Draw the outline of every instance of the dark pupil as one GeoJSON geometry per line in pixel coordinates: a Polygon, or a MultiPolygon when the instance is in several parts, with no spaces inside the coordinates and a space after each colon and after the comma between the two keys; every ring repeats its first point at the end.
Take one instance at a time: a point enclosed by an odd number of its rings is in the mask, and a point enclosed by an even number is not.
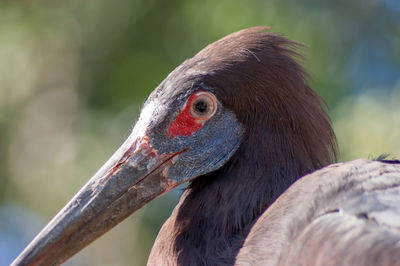
{"type": "Polygon", "coordinates": [[[202,101],[200,101],[196,103],[195,106],[196,110],[200,113],[203,113],[207,111],[207,107],[208,107],[206,102],[202,101]]]}

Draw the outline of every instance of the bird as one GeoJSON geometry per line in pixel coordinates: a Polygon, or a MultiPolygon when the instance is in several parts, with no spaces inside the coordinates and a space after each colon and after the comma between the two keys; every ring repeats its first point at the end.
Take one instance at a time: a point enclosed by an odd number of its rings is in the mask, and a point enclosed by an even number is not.
{"type": "Polygon", "coordinates": [[[149,256],[148,265],[400,265],[400,161],[379,159],[375,160],[359,159],[353,161],[337,163],[338,146],[324,102],[309,85],[310,77],[301,65],[303,45],[271,31],[268,27],[258,26],[237,31],[207,46],[193,57],[186,60],[166,77],[149,96],[131,133],[112,156],[35,238],[15,260],[12,265],[59,265],[147,203],[184,183],[188,183],[178,204],[160,230],[149,256]]]}

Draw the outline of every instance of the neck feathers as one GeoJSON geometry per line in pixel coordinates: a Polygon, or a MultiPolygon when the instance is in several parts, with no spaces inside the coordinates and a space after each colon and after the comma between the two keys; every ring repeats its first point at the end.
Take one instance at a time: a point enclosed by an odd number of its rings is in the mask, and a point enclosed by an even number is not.
{"type": "MultiPolygon", "coordinates": [[[[287,189],[292,183],[305,174],[320,168],[333,161],[333,158],[312,156],[303,144],[295,145],[287,140],[292,137],[287,131],[260,127],[256,130],[250,131],[239,149],[227,165],[214,172],[197,178],[189,186],[177,211],[174,224],[176,235],[174,242],[174,251],[179,265],[234,265],[234,260],[250,229],[256,220],[275,199],[287,189]]],[[[331,156],[333,150],[327,150],[327,147],[320,147],[327,151],[327,156],[331,156]]]]}

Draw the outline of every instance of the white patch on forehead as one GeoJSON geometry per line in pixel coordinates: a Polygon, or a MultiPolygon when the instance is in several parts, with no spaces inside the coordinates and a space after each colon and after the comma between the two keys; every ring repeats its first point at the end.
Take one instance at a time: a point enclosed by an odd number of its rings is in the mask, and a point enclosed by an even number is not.
{"type": "Polygon", "coordinates": [[[130,136],[136,138],[145,136],[146,130],[153,116],[153,114],[157,106],[155,102],[151,100],[142,110],[140,116],[134,127],[134,128],[130,136]]]}

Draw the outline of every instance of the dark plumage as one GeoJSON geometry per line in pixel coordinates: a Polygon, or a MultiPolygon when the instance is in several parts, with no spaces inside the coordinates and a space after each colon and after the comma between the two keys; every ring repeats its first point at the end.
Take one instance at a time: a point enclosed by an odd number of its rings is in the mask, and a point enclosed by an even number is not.
{"type": "MultiPolygon", "coordinates": [[[[255,219],[288,187],[300,177],[335,161],[336,145],[334,134],[320,99],[308,85],[306,73],[296,60],[299,55],[296,50],[300,45],[274,33],[266,32],[265,28],[259,27],[245,30],[232,34],[208,46],[191,59],[187,60],[169,76],[178,79],[185,78],[193,81],[193,87],[205,85],[216,88],[215,93],[222,103],[235,113],[239,121],[245,125],[246,135],[238,150],[226,164],[217,171],[198,177],[191,182],[176,211],[167,223],[175,223],[165,231],[161,231],[159,237],[165,238],[173,226],[175,240],[168,238],[168,242],[174,241],[174,248],[182,265],[193,265],[197,262],[216,264],[233,264],[235,257],[255,219]]],[[[157,244],[152,251],[157,253],[157,244]]]]}
{"type": "Polygon", "coordinates": [[[398,263],[400,219],[400,167],[396,161],[385,162],[356,161],[324,167],[336,161],[337,148],[334,134],[320,97],[308,86],[308,76],[298,62],[301,45],[276,34],[267,32],[265,27],[255,27],[234,33],[208,46],[174,70],[154,91],[146,102],[139,119],[128,139],[110,159],[43,230],[15,261],[14,265],[44,265],[61,263],[152,199],[185,182],[189,184],[180,201],[158,235],[149,258],[149,265],[291,265],[298,263],[305,265],[354,264],[391,265],[398,263]]]}

